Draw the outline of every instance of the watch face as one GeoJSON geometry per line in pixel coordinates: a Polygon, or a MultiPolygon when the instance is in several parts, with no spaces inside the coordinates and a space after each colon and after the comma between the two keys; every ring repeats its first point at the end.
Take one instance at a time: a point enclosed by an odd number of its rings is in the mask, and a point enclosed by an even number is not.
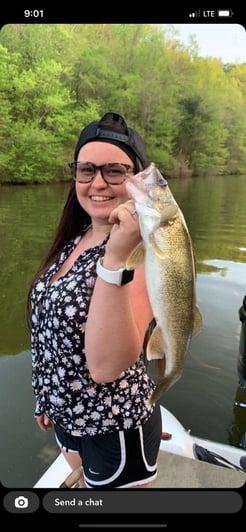
{"type": "Polygon", "coordinates": [[[127,284],[128,282],[132,281],[132,280],[134,276],[134,269],[130,270],[125,269],[122,273],[122,276],[121,285],[127,284]]]}

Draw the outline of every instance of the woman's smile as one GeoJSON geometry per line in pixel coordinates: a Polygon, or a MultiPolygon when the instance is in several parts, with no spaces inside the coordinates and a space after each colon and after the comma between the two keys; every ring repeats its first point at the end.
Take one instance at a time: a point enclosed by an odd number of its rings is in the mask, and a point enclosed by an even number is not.
{"type": "Polygon", "coordinates": [[[97,202],[101,202],[108,201],[114,199],[110,196],[94,195],[93,196],[89,196],[91,200],[97,202]]]}

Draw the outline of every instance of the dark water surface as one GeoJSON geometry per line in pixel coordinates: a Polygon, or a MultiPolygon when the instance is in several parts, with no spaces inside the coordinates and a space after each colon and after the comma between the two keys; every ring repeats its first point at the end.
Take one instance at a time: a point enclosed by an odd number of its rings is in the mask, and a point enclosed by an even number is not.
{"type": "MultiPolygon", "coordinates": [[[[202,178],[169,181],[169,185],[184,213],[193,241],[197,263],[197,298],[204,322],[203,330],[192,342],[190,354],[186,358],[182,378],[166,393],[161,402],[178,418],[180,422],[196,436],[232,444],[238,447],[246,430],[246,409],[235,407],[233,402],[246,400],[238,384],[237,367],[240,327],[238,312],[246,291],[246,218],[245,214],[246,176],[202,178]]],[[[0,287],[0,391],[1,402],[0,479],[6,487],[32,487],[58,453],[53,432],[45,433],[39,430],[33,418],[34,400],[31,388],[31,370],[29,334],[25,321],[25,304],[29,284],[46,251],[61,213],[69,185],[0,186],[0,260],[1,264],[0,287]]]]}

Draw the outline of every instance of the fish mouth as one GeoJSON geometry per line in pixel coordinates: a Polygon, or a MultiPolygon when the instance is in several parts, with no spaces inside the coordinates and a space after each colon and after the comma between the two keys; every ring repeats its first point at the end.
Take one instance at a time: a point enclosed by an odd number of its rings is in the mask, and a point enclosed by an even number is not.
{"type": "Polygon", "coordinates": [[[131,176],[134,178],[139,177],[143,183],[144,182],[147,186],[150,185],[157,185],[163,187],[164,187],[168,185],[168,183],[166,179],[161,173],[152,161],[148,167],[134,176],[131,176]]]}
{"type": "Polygon", "coordinates": [[[166,179],[160,172],[152,162],[150,166],[136,174],[128,178],[129,188],[127,187],[130,192],[138,190],[138,196],[139,194],[143,199],[147,193],[150,198],[157,199],[158,195],[157,190],[163,189],[169,185],[166,179]]]}
{"type": "Polygon", "coordinates": [[[148,167],[136,174],[129,177],[126,183],[126,187],[130,196],[135,202],[139,214],[144,206],[144,212],[150,216],[160,216],[159,211],[163,208],[163,204],[168,205],[173,205],[173,198],[169,190],[168,183],[166,179],[157,168],[153,162],[148,167]]]}
{"type": "Polygon", "coordinates": [[[158,184],[156,181],[151,182],[143,179],[139,176],[131,176],[127,182],[126,187],[132,198],[136,201],[141,204],[145,204],[148,200],[152,203],[155,202],[159,203],[165,202],[165,204],[170,203],[174,203],[166,181],[160,173],[160,180],[158,184]]]}

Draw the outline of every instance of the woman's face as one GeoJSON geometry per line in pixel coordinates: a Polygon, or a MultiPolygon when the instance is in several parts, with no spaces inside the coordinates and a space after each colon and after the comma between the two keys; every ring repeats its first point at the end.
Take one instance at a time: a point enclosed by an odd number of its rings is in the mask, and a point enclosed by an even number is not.
{"type": "MultiPolygon", "coordinates": [[[[114,185],[106,183],[102,177],[99,169],[91,183],[75,183],[77,196],[80,205],[86,210],[93,220],[98,220],[107,221],[110,213],[114,208],[128,200],[129,198],[124,180],[122,184],[114,185]]],[[[96,142],[90,142],[81,148],[78,154],[78,161],[85,162],[91,162],[98,166],[110,163],[119,163],[129,165],[134,173],[134,166],[133,162],[124,151],[117,146],[106,142],[94,141],[96,142]]]]}

